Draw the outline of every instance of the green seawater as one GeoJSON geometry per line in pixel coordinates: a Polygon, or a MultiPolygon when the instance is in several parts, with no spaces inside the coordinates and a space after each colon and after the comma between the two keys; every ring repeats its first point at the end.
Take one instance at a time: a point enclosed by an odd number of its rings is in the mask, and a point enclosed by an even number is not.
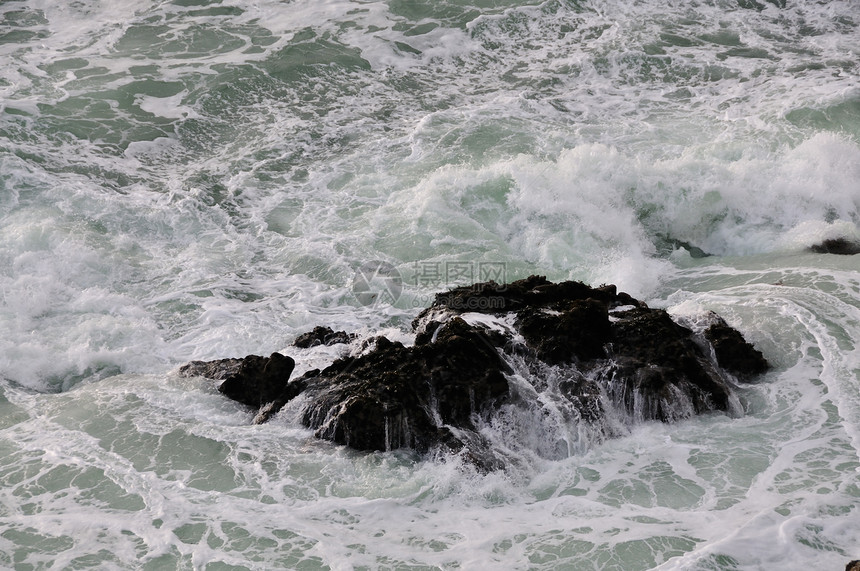
{"type": "Polygon", "coordinates": [[[120,2],[14,0],[0,3],[0,567],[14,569],[709,569],[834,568],[859,557],[860,391],[860,257],[810,253],[809,247],[826,239],[860,240],[860,15],[854,0],[819,3],[733,0],[557,1],[302,1],[192,0],[120,2]],[[211,382],[177,376],[186,361],[291,351],[301,371],[324,366],[349,348],[294,349],[292,339],[318,325],[410,343],[410,321],[441,290],[482,279],[513,280],[532,275],[612,284],[687,323],[715,310],[762,351],[775,368],[756,382],[736,387],[743,416],[708,415],[671,425],[643,423],[616,440],[591,441],[586,427],[542,424],[530,416],[495,425],[485,436],[513,460],[507,470],[483,474],[461,457],[351,451],[319,440],[301,426],[299,402],[264,426],[251,425],[252,412],[223,398],[211,382]],[[397,296],[374,301],[358,286],[366,263],[389,267],[397,296]],[[570,450],[571,456],[544,458],[540,450],[570,450]]]}

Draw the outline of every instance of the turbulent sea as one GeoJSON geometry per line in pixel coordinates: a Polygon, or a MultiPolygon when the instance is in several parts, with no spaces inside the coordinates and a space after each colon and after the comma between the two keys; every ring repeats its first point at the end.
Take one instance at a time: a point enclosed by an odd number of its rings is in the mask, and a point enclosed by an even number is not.
{"type": "Polygon", "coordinates": [[[674,570],[839,569],[860,555],[860,257],[813,253],[807,247],[829,238],[860,239],[860,4],[855,0],[607,0],[549,1],[1,0],[0,5],[0,569],[565,569],[674,570]],[[715,310],[762,351],[775,368],[755,383],[737,386],[743,415],[711,414],[671,424],[629,422],[620,438],[594,442],[580,426],[560,425],[549,401],[486,434],[510,461],[506,470],[483,474],[457,456],[357,452],[316,439],[287,408],[266,425],[251,425],[253,412],[219,394],[213,382],[176,374],[185,361],[283,352],[296,358],[298,372],[322,365],[356,347],[291,348],[293,339],[317,325],[410,342],[410,322],[438,291],[486,278],[510,281],[535,274],[617,287],[684,320],[715,310]]]}

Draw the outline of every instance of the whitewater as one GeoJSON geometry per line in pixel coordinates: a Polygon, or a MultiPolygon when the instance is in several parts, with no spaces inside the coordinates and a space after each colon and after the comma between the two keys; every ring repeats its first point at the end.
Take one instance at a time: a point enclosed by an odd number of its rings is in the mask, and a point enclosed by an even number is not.
{"type": "Polygon", "coordinates": [[[860,257],[815,253],[808,248],[827,239],[860,240],[860,4],[855,0],[418,1],[0,0],[0,567],[11,569],[565,569],[676,570],[839,569],[860,556],[860,257]],[[356,451],[314,438],[288,407],[265,425],[252,425],[253,411],[223,397],[210,380],[178,376],[185,362],[282,352],[296,359],[296,375],[358,350],[361,338],[380,335],[409,344],[411,320],[442,290],[484,279],[511,281],[534,274],[617,287],[688,324],[714,310],[763,352],[774,368],[754,383],[738,383],[739,415],[709,414],[673,423],[623,423],[620,437],[600,441],[548,414],[499,424],[485,435],[515,460],[505,469],[484,473],[457,455],[356,451]],[[359,335],[353,344],[299,350],[290,343],[319,324],[359,335]]]}

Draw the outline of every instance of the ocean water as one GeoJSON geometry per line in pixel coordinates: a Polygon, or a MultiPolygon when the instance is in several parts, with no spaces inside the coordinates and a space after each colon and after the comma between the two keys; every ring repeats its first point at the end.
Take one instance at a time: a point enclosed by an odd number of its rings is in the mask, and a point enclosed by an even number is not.
{"type": "Polygon", "coordinates": [[[828,238],[860,239],[860,4],[855,0],[418,1],[1,0],[0,5],[0,569],[569,569],[672,570],[839,569],[860,555],[860,257],[809,253],[807,247],[828,238]],[[305,370],[356,349],[342,345],[301,351],[288,346],[316,324],[409,342],[409,322],[440,290],[482,279],[513,280],[533,274],[611,284],[686,321],[715,310],[763,351],[775,368],[756,383],[738,385],[741,415],[712,414],[672,424],[626,422],[621,437],[602,441],[541,411],[497,422],[486,434],[518,460],[505,470],[483,475],[456,456],[417,457],[401,450],[366,454],[316,440],[289,406],[266,425],[251,426],[252,412],[222,397],[210,381],[176,375],[184,362],[284,351],[305,370]]]}

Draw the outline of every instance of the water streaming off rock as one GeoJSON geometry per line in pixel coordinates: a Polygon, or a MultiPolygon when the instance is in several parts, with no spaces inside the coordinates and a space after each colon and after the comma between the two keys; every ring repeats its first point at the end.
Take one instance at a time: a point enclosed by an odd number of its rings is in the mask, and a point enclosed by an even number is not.
{"type": "MultiPolygon", "coordinates": [[[[23,0],[0,3],[0,484],[0,566],[12,568],[207,569],[694,569],[837,568],[860,556],[860,455],[860,258],[807,251],[826,239],[860,239],[860,12],[854,0],[811,3],[788,0],[465,2],[140,1],[59,3],[23,0]],[[251,425],[252,412],[222,397],[210,383],[176,374],[184,362],[286,351],[296,337],[317,325],[410,343],[410,321],[443,289],[485,279],[511,281],[533,274],[616,286],[684,321],[714,310],[761,349],[776,369],[737,392],[743,415],[711,414],[669,424],[619,422],[614,440],[576,432],[547,392],[543,410],[513,411],[484,428],[502,446],[531,439],[535,450],[513,469],[483,474],[458,457],[356,452],[315,439],[300,423],[299,406],[287,407],[266,425],[251,425]],[[389,271],[363,283],[368,262],[389,271]]],[[[297,352],[297,373],[325,366],[347,349],[335,345],[297,352]]]]}

